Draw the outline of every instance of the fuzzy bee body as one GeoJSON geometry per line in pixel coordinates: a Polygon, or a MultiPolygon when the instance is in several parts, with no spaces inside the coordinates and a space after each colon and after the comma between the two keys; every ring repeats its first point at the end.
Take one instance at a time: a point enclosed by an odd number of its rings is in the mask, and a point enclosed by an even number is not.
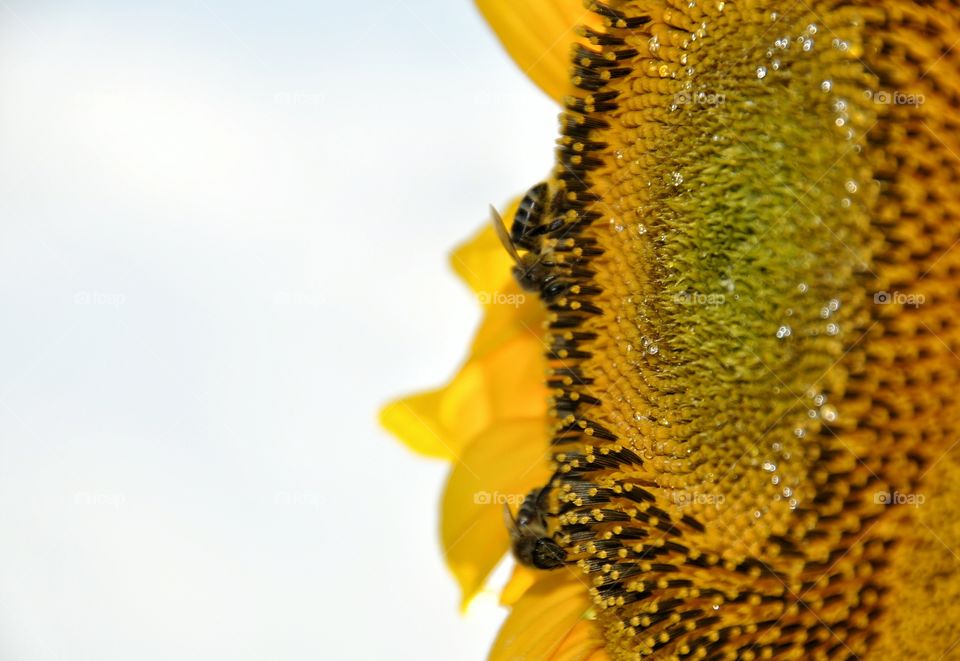
{"type": "Polygon", "coordinates": [[[557,223],[545,224],[544,218],[551,206],[549,185],[544,181],[530,188],[521,200],[509,231],[499,213],[491,206],[493,223],[501,242],[515,262],[513,273],[520,286],[526,291],[539,292],[543,286],[552,280],[556,266],[543,251],[543,234],[557,229],[557,223]]]}
{"type": "Polygon", "coordinates": [[[537,247],[537,238],[542,232],[543,220],[549,201],[549,188],[546,182],[541,182],[530,188],[520,202],[510,232],[510,237],[514,246],[530,251],[535,251],[537,247]]]}
{"type": "Polygon", "coordinates": [[[546,487],[534,489],[526,496],[515,517],[506,509],[507,524],[510,534],[513,554],[520,563],[538,569],[554,569],[563,565],[566,558],[566,552],[548,533],[543,501],[546,491],[546,487]]]}

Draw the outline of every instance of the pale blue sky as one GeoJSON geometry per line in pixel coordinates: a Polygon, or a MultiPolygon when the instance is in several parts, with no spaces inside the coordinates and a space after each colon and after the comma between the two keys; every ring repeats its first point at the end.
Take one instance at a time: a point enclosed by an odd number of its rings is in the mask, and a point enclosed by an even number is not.
{"type": "Polygon", "coordinates": [[[12,661],[145,661],[165,659],[483,659],[501,613],[487,602],[465,621],[457,615],[458,592],[440,562],[435,515],[446,467],[413,457],[376,427],[375,411],[390,396],[443,381],[461,359],[479,312],[475,300],[448,272],[446,252],[484,222],[488,202],[501,203],[542,177],[550,165],[557,109],[515,70],[468,2],[76,2],[1,0],[0,9],[0,292],[5,322],[0,328],[0,626],[0,658],[12,661]]]}

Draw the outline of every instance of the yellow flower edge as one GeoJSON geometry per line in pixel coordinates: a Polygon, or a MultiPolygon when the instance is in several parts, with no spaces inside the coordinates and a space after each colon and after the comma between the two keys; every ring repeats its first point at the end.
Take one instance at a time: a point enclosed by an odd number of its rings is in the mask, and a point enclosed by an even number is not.
{"type": "MultiPolygon", "coordinates": [[[[451,255],[452,266],[484,303],[485,315],[464,365],[446,386],[400,399],[386,406],[381,413],[381,424],[417,453],[454,462],[443,494],[441,512],[441,539],[446,561],[461,588],[463,609],[482,588],[486,579],[508,550],[508,537],[503,518],[503,504],[512,504],[548,477],[549,454],[542,326],[545,316],[539,302],[518,290],[510,274],[511,263],[491,228],[485,227],[451,255]],[[501,293],[499,304],[486,294],[501,293]]],[[[490,654],[490,659],[550,659],[554,661],[606,660],[598,629],[587,616],[590,607],[583,582],[576,574],[548,575],[517,566],[500,599],[511,610],[490,654]]],[[[507,208],[506,217],[511,219],[516,210],[516,201],[507,208]]]]}
{"type": "MultiPolygon", "coordinates": [[[[549,457],[547,453],[548,423],[544,381],[543,308],[531,295],[520,292],[511,275],[512,262],[488,224],[451,254],[451,266],[483,303],[484,317],[464,365],[446,386],[402,398],[386,405],[380,414],[381,425],[419,454],[455,462],[442,498],[441,538],[447,564],[461,587],[463,609],[482,588],[485,581],[509,547],[501,506],[476,502],[487,496],[520,497],[545,479],[549,457]],[[518,452],[522,455],[518,463],[506,462],[505,457],[518,452]]],[[[480,0],[476,4],[519,67],[547,94],[558,101],[572,90],[568,74],[570,45],[580,24],[601,22],[577,0],[553,3],[480,0]]],[[[522,606],[525,592],[539,574],[528,573],[522,589],[513,580],[511,602],[522,606]]],[[[508,222],[515,214],[519,200],[514,200],[503,213],[508,222]]],[[[498,649],[509,657],[509,645],[500,644],[498,649]]],[[[563,653],[558,639],[554,652],[563,653]]]]}
{"type": "MultiPolygon", "coordinates": [[[[546,394],[543,375],[545,364],[542,330],[544,314],[538,300],[520,291],[510,274],[510,261],[489,225],[453,253],[451,263],[483,304],[485,314],[464,364],[447,386],[394,401],[381,410],[381,424],[417,453],[454,462],[444,492],[441,513],[441,538],[447,563],[461,587],[463,608],[477,593],[509,547],[502,509],[545,480],[549,460],[546,394]]],[[[516,201],[506,209],[510,219],[516,209],[516,201]]]]}
{"type": "MultiPolygon", "coordinates": [[[[426,456],[450,460],[455,460],[471,441],[499,421],[537,417],[545,420],[545,404],[535,397],[544,390],[539,334],[544,316],[533,298],[520,292],[510,274],[511,260],[504,251],[491,226],[486,226],[451,254],[451,265],[484,306],[484,318],[471,346],[468,358],[450,383],[441,388],[412,395],[388,404],[380,413],[381,424],[415,451],[426,456]],[[517,375],[504,368],[516,360],[524,369],[538,363],[542,371],[529,370],[517,375]]],[[[507,210],[510,218],[518,206],[515,201],[507,210]]]]}

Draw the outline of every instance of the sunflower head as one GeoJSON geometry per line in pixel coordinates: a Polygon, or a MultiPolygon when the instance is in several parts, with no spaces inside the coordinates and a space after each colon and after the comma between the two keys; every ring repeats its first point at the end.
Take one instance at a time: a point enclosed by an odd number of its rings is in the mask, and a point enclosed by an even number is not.
{"type": "MultiPolygon", "coordinates": [[[[529,297],[513,310],[492,308],[487,323],[503,329],[496,342],[474,351],[463,372],[511,345],[528,358],[494,362],[506,370],[497,384],[526,399],[525,417],[483,408],[493,391],[472,390],[448,428],[431,423],[457,460],[444,504],[462,537],[481,524],[486,549],[453,569],[474,590],[509,544],[487,510],[466,508],[467,488],[509,485],[517,506],[508,525],[517,559],[537,572],[521,569],[505,593],[513,608],[494,650],[494,657],[738,658],[891,658],[901,649],[925,659],[950,651],[960,589],[956,576],[939,581],[960,538],[946,502],[931,497],[926,509],[899,506],[948,489],[960,468],[951,452],[960,434],[960,325],[956,325],[960,206],[952,189],[960,178],[957,58],[950,53],[960,29],[945,13],[953,4],[863,1],[848,3],[590,1],[584,11],[563,3],[480,4],[517,59],[563,106],[555,169],[508,213],[507,251],[489,257],[500,273],[497,287],[529,297]],[[555,78],[557,41],[566,44],[565,78],[555,78]],[[461,436],[478,411],[488,411],[470,435],[461,436]],[[468,458],[484,468],[467,478],[468,458]]],[[[438,411],[449,404],[449,389],[431,395],[438,411]]],[[[481,241],[495,245],[492,229],[481,241]]]]}

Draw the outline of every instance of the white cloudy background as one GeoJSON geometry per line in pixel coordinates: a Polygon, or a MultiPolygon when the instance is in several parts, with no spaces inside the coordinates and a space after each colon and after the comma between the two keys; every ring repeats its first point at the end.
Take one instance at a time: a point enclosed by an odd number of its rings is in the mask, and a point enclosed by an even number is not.
{"type": "Polygon", "coordinates": [[[448,270],[445,253],[482,223],[488,202],[501,202],[544,175],[550,163],[556,108],[516,71],[467,0],[384,0],[380,2],[179,0],[174,2],[0,0],[0,571],[0,660],[9,661],[420,659],[482,659],[503,614],[488,596],[465,618],[457,614],[458,594],[440,559],[436,510],[446,466],[414,457],[376,427],[376,408],[393,395],[443,382],[462,358],[479,308],[448,270]]]}

